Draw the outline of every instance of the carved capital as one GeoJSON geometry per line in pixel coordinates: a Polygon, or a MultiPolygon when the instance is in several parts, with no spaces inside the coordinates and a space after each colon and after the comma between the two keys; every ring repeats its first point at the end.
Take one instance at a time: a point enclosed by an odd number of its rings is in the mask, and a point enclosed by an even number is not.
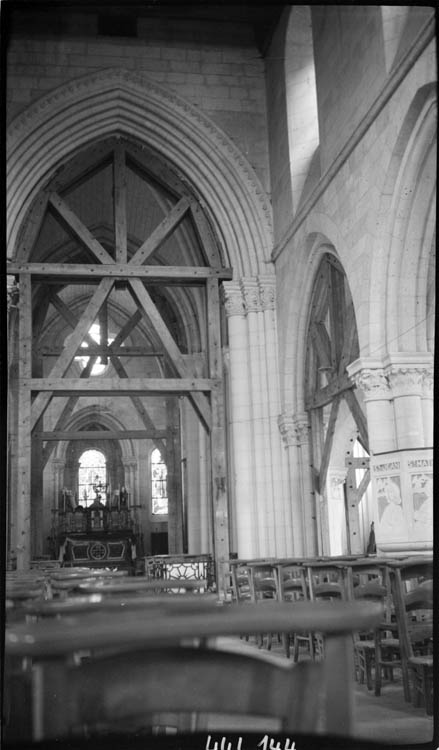
{"type": "Polygon", "coordinates": [[[423,398],[433,398],[434,373],[433,367],[429,368],[426,368],[423,374],[422,382],[423,394],[423,398]]]}
{"type": "Polygon", "coordinates": [[[299,446],[305,444],[309,441],[310,426],[308,416],[306,413],[295,415],[291,415],[283,412],[278,418],[278,424],[282,437],[284,443],[286,447],[293,446],[299,446]]]}
{"type": "Polygon", "coordinates": [[[387,376],[382,368],[373,369],[365,368],[350,376],[357,388],[363,392],[365,401],[380,400],[388,400],[392,397],[387,376]]]}
{"type": "Polygon", "coordinates": [[[286,414],[285,413],[278,416],[278,425],[285,447],[288,447],[297,444],[296,435],[294,427],[294,420],[292,415],[286,414]]]}
{"type": "Polygon", "coordinates": [[[392,365],[388,370],[388,377],[392,390],[393,397],[397,397],[415,395],[421,395],[423,390],[423,379],[425,371],[423,367],[416,367],[400,365],[392,365]]]}
{"type": "Polygon", "coordinates": [[[260,294],[258,283],[256,278],[252,279],[241,279],[241,287],[244,300],[246,313],[260,312],[263,309],[260,294]]]}
{"type": "Polygon", "coordinates": [[[229,281],[222,284],[222,292],[225,309],[227,317],[238,316],[245,316],[245,309],[242,291],[238,282],[229,281]]]}
{"type": "Polygon", "coordinates": [[[276,280],[274,276],[259,276],[258,281],[262,310],[275,310],[276,302],[276,280]]]}

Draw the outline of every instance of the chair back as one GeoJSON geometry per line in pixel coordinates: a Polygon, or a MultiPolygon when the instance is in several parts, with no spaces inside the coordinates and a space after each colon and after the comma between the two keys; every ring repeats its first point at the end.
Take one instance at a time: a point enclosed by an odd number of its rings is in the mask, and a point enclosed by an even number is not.
{"type": "MultiPolygon", "coordinates": [[[[16,626],[6,637],[6,649],[8,658],[27,655],[33,662],[31,677],[33,695],[32,740],[64,739],[74,734],[100,735],[107,732],[134,734],[162,725],[163,721],[157,714],[165,713],[165,725],[169,726],[169,713],[195,714],[204,718],[212,731],[216,731],[213,714],[241,716],[247,719],[242,731],[251,731],[255,716],[271,718],[277,722],[277,731],[315,734],[320,733],[349,736],[352,729],[352,632],[360,627],[371,627],[381,619],[381,607],[362,603],[339,603],[339,607],[322,603],[299,602],[292,608],[290,604],[276,603],[268,608],[260,605],[225,605],[208,614],[196,608],[186,612],[154,612],[154,617],[142,617],[141,612],[75,616],[16,626]],[[325,633],[326,642],[325,659],[318,663],[310,661],[294,665],[255,651],[254,655],[215,647],[194,648],[188,639],[261,632],[269,628],[280,632],[290,630],[313,630],[325,633]],[[101,648],[97,657],[72,663],[71,652],[94,646],[101,648]]],[[[175,726],[181,728],[179,718],[175,726]]]]}

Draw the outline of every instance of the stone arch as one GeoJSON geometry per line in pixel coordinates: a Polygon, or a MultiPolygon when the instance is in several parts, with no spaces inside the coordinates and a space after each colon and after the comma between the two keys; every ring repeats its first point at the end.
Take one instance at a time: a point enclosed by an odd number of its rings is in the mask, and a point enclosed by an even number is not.
{"type": "Polygon", "coordinates": [[[371,303],[369,317],[369,328],[370,334],[369,355],[382,356],[392,351],[407,351],[426,350],[427,331],[425,317],[419,310],[426,308],[428,267],[429,257],[434,235],[434,209],[436,174],[435,142],[436,136],[436,97],[434,84],[428,84],[419,89],[408,110],[394,147],[382,193],[380,210],[376,220],[382,240],[374,249],[371,267],[371,303]],[[385,253],[384,242],[390,249],[385,253]]]}
{"type": "Polygon", "coordinates": [[[323,213],[314,213],[307,223],[308,227],[312,226],[301,243],[301,250],[295,249],[294,256],[295,260],[294,285],[289,296],[290,302],[286,319],[292,323],[286,326],[289,336],[284,342],[284,365],[281,369],[281,393],[285,410],[292,413],[304,411],[304,371],[302,365],[304,361],[306,348],[306,336],[310,302],[315,276],[322,256],[326,253],[332,253],[340,260],[349,279],[349,275],[344,261],[346,257],[343,240],[337,226],[323,213]]]}
{"type": "Polygon", "coordinates": [[[88,144],[109,135],[120,134],[131,136],[148,145],[171,162],[182,177],[196,187],[224,246],[225,254],[239,277],[266,273],[272,247],[271,209],[267,197],[255,172],[233,143],[212,121],[183,99],[149,80],[145,76],[119,69],[108,69],[75,80],[52,91],[17,117],[8,128],[8,257],[14,257],[17,233],[29,206],[44,182],[63,161],[88,144]]]}
{"type": "MultiPolygon", "coordinates": [[[[65,431],[79,431],[83,429],[92,422],[97,422],[106,429],[114,431],[127,429],[125,425],[107,410],[96,405],[92,407],[88,406],[81,409],[73,415],[66,424],[65,431]]],[[[118,440],[121,450],[122,459],[137,459],[133,444],[133,439],[129,439],[118,440]]],[[[61,459],[65,459],[69,441],[59,441],[54,452],[54,458],[61,459]]],[[[87,433],[85,429],[84,436],[86,438],[87,433]]]]}

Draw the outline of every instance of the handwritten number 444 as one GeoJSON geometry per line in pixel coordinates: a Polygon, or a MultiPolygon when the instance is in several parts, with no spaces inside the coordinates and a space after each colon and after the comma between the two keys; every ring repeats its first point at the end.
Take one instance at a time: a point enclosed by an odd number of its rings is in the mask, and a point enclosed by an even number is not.
{"type": "Polygon", "coordinates": [[[258,743],[257,747],[263,750],[296,750],[295,741],[291,742],[288,738],[282,743],[271,738],[267,735],[265,735],[262,740],[258,743]]]}

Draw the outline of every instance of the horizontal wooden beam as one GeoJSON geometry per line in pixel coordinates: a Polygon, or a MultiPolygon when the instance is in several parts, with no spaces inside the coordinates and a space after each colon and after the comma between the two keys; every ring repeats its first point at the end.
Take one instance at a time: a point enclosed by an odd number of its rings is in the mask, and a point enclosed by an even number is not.
{"type": "Polygon", "coordinates": [[[91,431],[87,430],[77,431],[61,431],[57,430],[52,432],[33,432],[33,438],[44,441],[97,440],[106,439],[110,440],[135,439],[165,439],[167,435],[165,430],[150,431],[144,430],[111,431],[107,430],[91,431]]]}
{"type": "Polygon", "coordinates": [[[217,278],[223,280],[231,280],[234,272],[229,268],[216,268],[201,266],[170,266],[148,265],[150,266],[115,263],[108,264],[24,263],[12,262],[7,264],[7,275],[13,275],[25,272],[38,277],[56,277],[68,279],[73,278],[86,278],[89,283],[93,278],[97,281],[105,277],[110,277],[121,280],[126,279],[145,278],[154,281],[200,282],[209,278],[217,278]]]}
{"type": "MultiPolygon", "coordinates": [[[[141,347],[115,347],[111,345],[107,347],[96,345],[95,346],[81,347],[76,356],[87,357],[93,356],[100,357],[98,356],[137,357],[159,357],[164,356],[163,351],[156,350],[152,351],[141,347]]],[[[59,347],[40,346],[35,348],[35,353],[39,356],[58,356],[62,353],[63,349],[59,347]]]]}
{"type": "Polygon", "coordinates": [[[79,378],[48,378],[30,378],[22,381],[23,387],[38,392],[52,392],[58,395],[95,395],[101,393],[106,395],[110,394],[116,396],[138,394],[150,395],[154,393],[161,394],[166,393],[183,394],[193,392],[209,392],[218,386],[219,380],[196,378],[176,378],[172,379],[160,378],[106,378],[92,377],[86,380],[79,378]]]}

